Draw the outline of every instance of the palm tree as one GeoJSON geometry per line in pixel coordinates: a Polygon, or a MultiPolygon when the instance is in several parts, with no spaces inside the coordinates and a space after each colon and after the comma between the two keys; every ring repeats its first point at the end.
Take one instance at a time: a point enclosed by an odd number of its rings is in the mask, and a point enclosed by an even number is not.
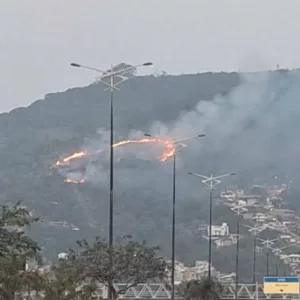
{"type": "Polygon", "coordinates": [[[206,277],[199,280],[195,280],[187,282],[182,283],[178,288],[178,291],[185,300],[220,300],[223,289],[222,285],[215,279],[206,277]]]}

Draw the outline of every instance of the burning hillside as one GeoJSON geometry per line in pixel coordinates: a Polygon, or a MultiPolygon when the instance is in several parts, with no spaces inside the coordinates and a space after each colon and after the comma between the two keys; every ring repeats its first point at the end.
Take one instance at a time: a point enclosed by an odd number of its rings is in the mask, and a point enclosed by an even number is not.
{"type": "MultiPolygon", "coordinates": [[[[130,140],[124,140],[113,144],[114,149],[115,148],[128,145],[137,144],[157,144],[159,143],[163,145],[164,149],[163,153],[158,159],[162,162],[166,161],[174,155],[175,149],[174,145],[172,141],[158,138],[140,138],[142,139],[130,140]]],[[[68,167],[73,162],[81,159],[90,157],[93,155],[101,153],[101,149],[97,151],[92,153],[84,152],[86,151],[75,152],[64,158],[60,160],[56,161],[55,165],[57,168],[64,167],[68,167]]],[[[66,183],[70,183],[81,184],[85,182],[83,178],[76,180],[68,178],[64,180],[66,183]]]]}

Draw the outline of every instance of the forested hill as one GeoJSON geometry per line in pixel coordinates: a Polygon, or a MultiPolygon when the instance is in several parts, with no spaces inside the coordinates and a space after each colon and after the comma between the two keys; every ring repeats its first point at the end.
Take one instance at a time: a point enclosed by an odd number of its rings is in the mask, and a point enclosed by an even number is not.
{"type": "MultiPolygon", "coordinates": [[[[294,126],[298,121],[299,106],[295,96],[299,85],[299,71],[262,74],[247,74],[241,77],[238,73],[208,73],[191,75],[134,77],[121,86],[121,91],[115,92],[115,141],[136,137],[146,131],[156,135],[170,135],[176,138],[205,132],[208,137],[198,142],[194,140],[179,158],[178,166],[178,258],[188,262],[204,258],[206,250],[197,234],[198,225],[206,221],[206,192],[200,189],[199,184],[186,176],[187,171],[228,171],[228,166],[246,174],[245,178],[254,178],[264,167],[267,175],[276,165],[283,148],[274,141],[274,119],[280,134],[288,132],[284,137],[285,143],[291,143],[293,159],[299,145],[293,141],[288,126],[294,126]],[[274,150],[274,155],[263,155],[267,139],[274,150]],[[245,152],[249,145],[246,139],[251,141],[251,151],[245,152]],[[255,134],[259,144],[253,143],[255,134]],[[261,118],[268,109],[267,118],[261,118]],[[287,106],[291,107],[288,111],[282,108],[287,106]],[[286,116],[290,119],[287,125],[286,116]]],[[[41,228],[33,230],[50,256],[70,246],[78,238],[99,234],[106,235],[108,205],[108,166],[107,153],[95,159],[82,162],[76,173],[86,177],[86,182],[80,185],[63,183],[67,173],[54,167],[55,161],[75,151],[99,148],[107,149],[107,138],[109,119],[109,97],[102,84],[94,83],[86,87],[69,89],[65,92],[49,94],[25,108],[18,108],[0,115],[0,149],[1,171],[0,175],[1,203],[22,201],[44,219],[41,228]]],[[[115,208],[115,235],[129,233],[161,245],[165,253],[169,252],[170,232],[171,164],[159,164],[149,149],[132,146],[116,149],[115,208]]],[[[216,222],[225,221],[227,212],[216,209],[216,222]]],[[[293,163],[285,158],[284,163],[290,167],[293,163]]]]}

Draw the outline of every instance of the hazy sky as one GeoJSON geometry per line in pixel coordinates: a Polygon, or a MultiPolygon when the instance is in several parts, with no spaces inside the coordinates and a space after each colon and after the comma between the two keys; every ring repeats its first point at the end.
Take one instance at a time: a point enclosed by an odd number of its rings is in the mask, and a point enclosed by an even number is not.
{"type": "Polygon", "coordinates": [[[69,68],[68,64],[73,61],[105,69],[112,63],[126,62],[130,64],[135,64],[145,61],[152,61],[155,65],[153,72],[164,70],[170,73],[188,73],[224,70],[253,70],[274,68],[277,63],[284,67],[295,68],[300,66],[300,20],[300,0],[149,0],[0,0],[0,34],[1,48],[0,111],[7,111],[18,106],[25,106],[51,92],[62,91],[70,87],[86,85],[93,80],[94,74],[87,71],[69,68]]]}

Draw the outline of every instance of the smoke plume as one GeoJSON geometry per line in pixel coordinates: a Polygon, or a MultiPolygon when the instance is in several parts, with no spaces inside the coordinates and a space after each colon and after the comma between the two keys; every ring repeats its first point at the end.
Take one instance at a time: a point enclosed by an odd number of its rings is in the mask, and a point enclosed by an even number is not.
{"type": "MultiPolygon", "coordinates": [[[[299,124],[300,106],[298,98],[300,90],[299,81],[300,77],[298,71],[288,72],[287,71],[242,74],[241,79],[241,84],[225,96],[218,95],[211,101],[200,99],[195,109],[181,115],[177,120],[170,124],[164,124],[154,120],[149,130],[150,135],[166,138],[179,139],[199,134],[205,133],[207,137],[203,139],[189,141],[178,157],[177,169],[183,178],[182,182],[192,188],[188,180],[183,176],[184,172],[191,171],[203,174],[214,172],[237,172],[237,180],[256,179],[267,180],[278,172],[292,177],[297,170],[296,166],[300,145],[297,136],[297,128],[299,124]]],[[[157,158],[163,149],[156,145],[128,145],[114,149],[115,155],[116,180],[124,189],[145,186],[155,185],[156,190],[165,189],[164,178],[169,180],[172,170],[170,163],[159,163],[157,158]]],[[[92,153],[101,150],[97,155],[82,162],[83,170],[68,170],[63,174],[76,179],[81,176],[87,181],[99,186],[107,187],[109,174],[108,170],[109,166],[109,132],[102,128],[98,133],[98,138],[86,141],[80,150],[92,153]]],[[[131,131],[126,139],[137,139],[143,137],[143,131],[131,131]]]]}

